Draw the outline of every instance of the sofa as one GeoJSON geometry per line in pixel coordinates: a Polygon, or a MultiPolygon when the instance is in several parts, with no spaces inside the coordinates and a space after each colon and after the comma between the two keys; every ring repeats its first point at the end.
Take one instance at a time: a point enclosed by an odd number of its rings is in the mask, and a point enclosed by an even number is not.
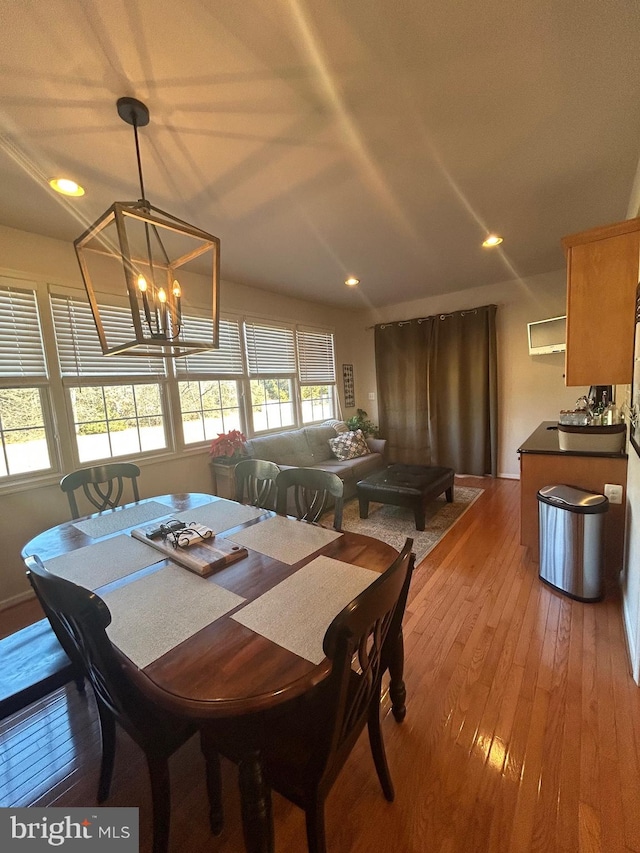
{"type": "Polygon", "coordinates": [[[334,456],[329,444],[329,439],[337,437],[338,432],[334,426],[329,424],[322,424],[299,429],[271,434],[247,440],[245,447],[249,457],[274,462],[282,469],[294,467],[317,468],[337,474],[344,482],[344,500],[356,495],[356,482],[387,466],[384,456],[386,440],[382,439],[367,438],[366,442],[370,450],[367,455],[341,461],[334,456]]]}

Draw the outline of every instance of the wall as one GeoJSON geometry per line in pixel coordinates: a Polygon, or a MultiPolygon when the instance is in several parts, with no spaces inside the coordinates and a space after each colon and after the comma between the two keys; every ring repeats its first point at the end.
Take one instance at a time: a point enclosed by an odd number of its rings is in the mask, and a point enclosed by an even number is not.
{"type": "Polygon", "coordinates": [[[566,273],[562,270],[551,273],[450,294],[397,304],[364,314],[358,334],[360,353],[355,369],[357,394],[372,418],[377,419],[377,399],[374,403],[367,398],[368,391],[375,391],[374,331],[365,327],[375,324],[471,308],[487,304],[498,304],[497,321],[499,414],[499,449],[498,472],[501,477],[519,478],[518,447],[543,420],[556,420],[560,409],[572,408],[577,398],[588,390],[582,387],[568,388],[564,385],[564,354],[528,356],[527,323],[566,314],[566,273]]]}
{"type": "MultiPolygon", "coordinates": [[[[36,534],[69,518],[69,509],[66,497],[58,490],[58,476],[49,477],[43,484],[18,491],[0,493],[0,534],[5,557],[0,566],[0,607],[16,602],[30,592],[20,555],[23,545],[36,534]]],[[[221,286],[221,311],[247,313],[335,329],[336,363],[352,362],[357,354],[351,332],[354,325],[353,313],[224,281],[221,286]]],[[[74,250],[71,244],[0,226],[0,274],[82,288],[82,283],[74,250]]],[[[212,485],[208,465],[208,454],[206,450],[161,456],[157,459],[143,461],[140,488],[142,497],[185,491],[211,492],[212,485]]]]}

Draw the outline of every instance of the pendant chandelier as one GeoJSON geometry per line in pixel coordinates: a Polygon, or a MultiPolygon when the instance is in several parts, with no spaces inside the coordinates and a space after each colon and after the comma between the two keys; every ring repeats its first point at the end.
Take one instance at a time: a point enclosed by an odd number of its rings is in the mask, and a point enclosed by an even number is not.
{"type": "Polygon", "coordinates": [[[146,198],[137,130],[149,124],[149,111],[143,103],[133,98],[123,97],[116,102],[120,118],[133,127],[141,197],[137,202],[114,202],[108,210],[75,241],[74,245],[103,353],[107,355],[132,355],[174,358],[218,347],[219,305],[219,239],[153,206],[146,198]],[[131,315],[131,334],[123,338],[121,324],[114,324],[101,316],[101,307],[123,305],[131,315]],[[203,324],[203,317],[211,321],[211,337],[208,336],[208,322],[203,324]],[[203,337],[203,328],[207,329],[207,336],[203,337]]]}

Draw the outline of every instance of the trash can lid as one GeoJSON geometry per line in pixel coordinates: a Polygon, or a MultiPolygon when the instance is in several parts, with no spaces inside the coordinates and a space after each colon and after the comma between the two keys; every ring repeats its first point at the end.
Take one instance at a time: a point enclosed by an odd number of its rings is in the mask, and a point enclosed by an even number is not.
{"type": "Polygon", "coordinates": [[[551,485],[539,490],[537,496],[539,501],[565,508],[570,511],[587,514],[604,512],[608,510],[609,502],[606,496],[567,485],[551,485]]]}

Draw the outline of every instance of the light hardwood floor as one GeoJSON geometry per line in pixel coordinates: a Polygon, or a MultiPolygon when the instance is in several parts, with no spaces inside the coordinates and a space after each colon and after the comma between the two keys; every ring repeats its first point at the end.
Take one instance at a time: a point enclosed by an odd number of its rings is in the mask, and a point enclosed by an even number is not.
{"type": "MultiPolygon", "coordinates": [[[[630,677],[618,596],[612,592],[602,604],[580,604],[556,593],[538,581],[537,566],[528,562],[519,543],[518,482],[465,479],[464,484],[484,487],[484,494],[416,570],[405,621],[408,711],[405,723],[397,726],[385,704],[384,736],[397,795],[393,805],[383,799],[372,764],[366,735],[362,737],[326,802],[329,853],[371,853],[377,849],[407,853],[475,853],[481,851],[559,851],[563,853],[640,851],[640,690],[630,677]]],[[[0,805],[94,805],[99,759],[99,732],[93,702],[79,697],[72,685],[0,724],[0,805]]],[[[208,852],[243,851],[235,768],[224,763],[226,825],[221,837],[208,834],[203,767],[196,738],[171,759],[173,801],[171,851],[208,852]]],[[[149,851],[150,803],[147,776],[141,753],[125,735],[120,735],[111,797],[106,805],[139,805],[143,851],[149,851]]],[[[300,853],[306,849],[302,812],[274,794],[276,846],[277,853],[300,853]]]]}

